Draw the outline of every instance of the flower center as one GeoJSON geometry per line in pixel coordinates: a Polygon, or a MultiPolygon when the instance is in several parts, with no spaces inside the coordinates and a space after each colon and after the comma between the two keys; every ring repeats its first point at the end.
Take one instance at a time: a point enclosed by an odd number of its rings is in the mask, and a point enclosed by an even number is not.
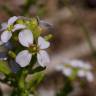
{"type": "Polygon", "coordinates": [[[10,33],[14,27],[13,25],[9,25],[7,28],[7,29],[10,33]]]}
{"type": "Polygon", "coordinates": [[[39,49],[40,48],[36,45],[30,45],[30,47],[28,49],[30,53],[34,54],[38,53],[39,49]]]}

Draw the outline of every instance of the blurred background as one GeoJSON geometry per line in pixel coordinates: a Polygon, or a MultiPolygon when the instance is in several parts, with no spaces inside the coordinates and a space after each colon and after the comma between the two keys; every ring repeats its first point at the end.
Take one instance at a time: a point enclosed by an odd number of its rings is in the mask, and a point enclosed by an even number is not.
{"type": "MultiPolygon", "coordinates": [[[[51,41],[51,46],[49,50],[48,50],[50,55],[51,61],[46,71],[46,76],[44,80],[40,86],[38,87],[38,91],[41,95],[39,96],[54,96],[55,92],[61,87],[64,80],[62,79],[64,79],[61,73],[55,72],[54,66],[58,65],[56,64],[60,64],[65,61],[63,60],[72,59],[80,59],[88,62],[92,64],[93,68],[95,68],[96,66],[96,0],[50,0],[0,0],[0,23],[1,23],[8,20],[8,18],[15,15],[16,16],[23,16],[30,17],[39,16],[41,20],[44,20],[50,24],[52,24],[52,28],[47,28],[47,26],[44,30],[44,32],[53,34],[53,37],[51,41]]],[[[96,81],[95,81],[92,83],[91,84],[87,82],[84,86],[80,86],[78,82],[79,81],[76,81],[72,83],[74,88],[74,92],[73,93],[67,96],[96,96],[96,81]]],[[[8,89],[5,90],[5,88],[3,84],[3,88],[6,92],[7,94],[8,89]]],[[[94,77],[96,73],[95,72],[94,77]]]]}

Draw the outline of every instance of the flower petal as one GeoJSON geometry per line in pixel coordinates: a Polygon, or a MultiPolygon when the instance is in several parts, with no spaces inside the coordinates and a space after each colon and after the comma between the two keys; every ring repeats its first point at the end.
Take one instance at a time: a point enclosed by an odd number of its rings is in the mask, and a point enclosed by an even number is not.
{"type": "Polygon", "coordinates": [[[15,23],[15,22],[18,18],[15,16],[11,17],[8,21],[8,25],[10,25],[14,23],[15,23]]]}
{"type": "Polygon", "coordinates": [[[86,63],[85,65],[84,63],[84,69],[89,70],[93,69],[92,68],[91,64],[86,63]]]}
{"type": "Polygon", "coordinates": [[[30,44],[33,44],[33,35],[31,31],[26,29],[27,30],[22,30],[19,34],[19,41],[21,44],[22,45],[26,47],[29,47],[30,44]]]}
{"type": "Polygon", "coordinates": [[[50,30],[51,28],[52,30],[53,26],[51,23],[41,20],[39,22],[40,27],[44,29],[46,29],[46,28],[50,30]]]}
{"type": "Polygon", "coordinates": [[[42,50],[38,52],[40,53],[37,54],[38,63],[43,67],[45,67],[50,61],[48,53],[45,51],[42,50]]]}
{"type": "Polygon", "coordinates": [[[86,70],[79,70],[77,74],[79,77],[85,77],[86,72],[84,71],[86,70]]]}
{"type": "Polygon", "coordinates": [[[29,65],[30,62],[32,57],[32,54],[29,53],[28,50],[25,50],[21,51],[21,52],[17,54],[16,58],[16,62],[22,67],[24,67],[28,65],[29,65]]]}
{"type": "Polygon", "coordinates": [[[62,71],[64,75],[69,76],[72,74],[72,69],[71,68],[67,68],[65,67],[62,71]]]}
{"type": "Polygon", "coordinates": [[[1,26],[2,26],[1,30],[3,30],[7,29],[7,23],[2,23],[1,26]]]}
{"type": "Polygon", "coordinates": [[[1,41],[5,43],[8,42],[12,35],[12,33],[8,31],[4,31],[1,35],[1,41]]]}
{"type": "Polygon", "coordinates": [[[69,64],[71,64],[71,66],[77,68],[75,67],[79,68],[83,68],[84,66],[84,62],[79,60],[73,60],[69,61],[69,64]]]}
{"type": "Polygon", "coordinates": [[[92,82],[94,80],[94,76],[93,76],[92,72],[87,72],[86,75],[87,80],[90,82],[92,82]]]}
{"type": "Polygon", "coordinates": [[[50,45],[50,43],[43,38],[41,37],[39,37],[38,40],[38,44],[40,47],[40,49],[45,49],[49,47],[50,45]]]}
{"type": "Polygon", "coordinates": [[[26,26],[22,24],[16,24],[15,26],[14,24],[14,29],[11,31],[15,32],[14,31],[26,28],[26,26]]]}

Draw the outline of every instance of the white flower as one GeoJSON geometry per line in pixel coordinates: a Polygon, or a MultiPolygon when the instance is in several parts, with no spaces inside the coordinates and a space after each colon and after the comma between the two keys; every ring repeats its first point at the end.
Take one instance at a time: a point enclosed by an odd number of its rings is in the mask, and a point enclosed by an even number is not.
{"type": "Polygon", "coordinates": [[[60,71],[66,76],[71,76],[72,74],[72,68],[68,66],[70,65],[66,63],[67,64],[61,64],[56,66],[56,70],[59,71],[60,71]]]}
{"type": "Polygon", "coordinates": [[[66,76],[71,76],[72,74],[72,69],[70,68],[64,67],[64,70],[63,68],[62,73],[66,76]]]}
{"type": "Polygon", "coordinates": [[[65,63],[61,65],[61,64],[56,66],[56,69],[57,71],[61,71],[64,75],[69,77],[70,76],[72,75],[72,72],[76,72],[73,70],[77,70],[75,75],[77,75],[74,77],[78,77],[77,76],[81,78],[85,78],[90,82],[92,82],[94,80],[94,76],[92,72],[92,68],[91,64],[84,62],[80,60],[68,60],[70,61],[65,61],[65,63]]]}
{"type": "Polygon", "coordinates": [[[91,73],[90,71],[86,73],[86,79],[90,82],[94,81],[94,77],[92,73],[92,71],[91,73]]]}
{"type": "Polygon", "coordinates": [[[79,68],[83,68],[84,64],[81,60],[72,60],[68,62],[72,67],[79,68]]]}
{"type": "Polygon", "coordinates": [[[77,74],[79,77],[85,77],[86,76],[86,72],[83,70],[79,70],[77,74]]]}
{"type": "Polygon", "coordinates": [[[94,77],[91,71],[79,70],[78,73],[79,78],[80,77],[84,77],[90,82],[92,82],[94,79],[94,77]]]}
{"type": "Polygon", "coordinates": [[[92,66],[90,64],[86,63],[85,63],[83,67],[83,68],[87,70],[91,70],[92,68],[92,66]]]}
{"type": "Polygon", "coordinates": [[[18,18],[15,16],[14,16],[12,17],[8,20],[8,23],[6,23],[2,24],[2,30],[6,30],[1,34],[1,41],[5,43],[9,41],[9,40],[12,36],[12,32],[15,32],[16,30],[23,29],[27,26],[20,24],[13,25],[16,21],[18,18]]]}
{"type": "Polygon", "coordinates": [[[90,64],[79,60],[74,60],[70,61],[70,63],[72,66],[73,67],[77,68],[76,67],[78,68],[77,75],[77,76],[82,77],[84,77],[90,82],[94,80],[94,77],[91,71],[92,67],[90,64]]]}
{"type": "MultiPolygon", "coordinates": [[[[50,46],[50,43],[46,41],[41,37],[39,37],[38,40],[38,45],[39,49],[37,53],[38,64],[39,63],[43,68],[45,65],[45,64],[49,63],[49,57],[46,51],[43,50],[47,48],[50,46]]],[[[29,48],[31,47],[29,46],[33,44],[33,35],[31,31],[26,29],[27,30],[22,30],[19,34],[19,42],[20,42],[22,46],[29,48]]],[[[30,62],[32,57],[32,52],[31,52],[28,50],[25,50],[21,51],[21,52],[17,54],[16,58],[16,62],[22,67],[23,67],[27,66],[30,62]]]]}
{"type": "Polygon", "coordinates": [[[80,60],[73,60],[66,62],[72,66],[72,67],[77,68],[88,70],[91,70],[92,68],[92,66],[88,63],[84,62],[80,60]]]}

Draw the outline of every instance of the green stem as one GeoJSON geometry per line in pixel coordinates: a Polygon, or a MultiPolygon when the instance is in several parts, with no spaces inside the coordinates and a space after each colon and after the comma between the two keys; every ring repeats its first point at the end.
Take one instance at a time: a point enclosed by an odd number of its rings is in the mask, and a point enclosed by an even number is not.
{"type": "Polygon", "coordinates": [[[26,70],[23,69],[21,70],[20,71],[17,75],[16,73],[16,79],[15,83],[16,83],[14,87],[14,89],[11,95],[12,96],[29,96],[29,91],[27,89],[25,80],[28,73],[26,70]]]}
{"type": "Polygon", "coordinates": [[[26,70],[22,70],[20,74],[20,76],[18,82],[18,87],[20,94],[20,96],[28,96],[28,92],[26,88],[26,84],[25,80],[27,75],[27,71],[26,70]]]}

